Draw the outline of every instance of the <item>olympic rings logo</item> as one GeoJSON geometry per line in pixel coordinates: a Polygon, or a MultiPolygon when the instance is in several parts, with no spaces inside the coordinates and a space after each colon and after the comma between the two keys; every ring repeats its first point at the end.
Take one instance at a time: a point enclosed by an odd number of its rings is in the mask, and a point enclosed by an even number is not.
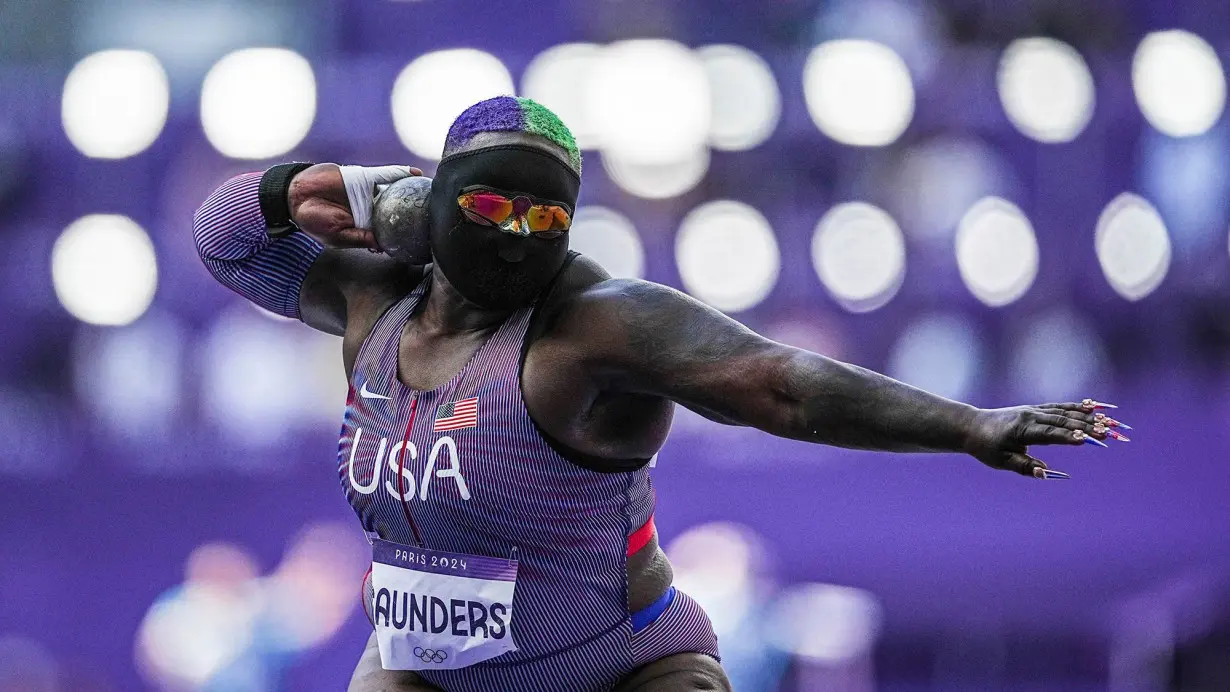
{"type": "Polygon", "coordinates": [[[443,663],[447,658],[449,653],[445,650],[439,650],[427,649],[420,647],[413,648],[413,655],[418,656],[423,663],[443,663]]]}

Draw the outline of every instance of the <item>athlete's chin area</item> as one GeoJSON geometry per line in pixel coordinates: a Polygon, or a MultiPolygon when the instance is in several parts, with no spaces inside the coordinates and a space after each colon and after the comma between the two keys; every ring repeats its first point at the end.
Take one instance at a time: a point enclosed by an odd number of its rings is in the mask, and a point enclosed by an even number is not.
{"type": "Polygon", "coordinates": [[[481,302],[474,301],[481,307],[491,309],[515,309],[529,306],[548,284],[551,278],[526,273],[518,270],[519,263],[500,262],[491,267],[474,273],[473,280],[476,294],[484,296],[481,302]]]}

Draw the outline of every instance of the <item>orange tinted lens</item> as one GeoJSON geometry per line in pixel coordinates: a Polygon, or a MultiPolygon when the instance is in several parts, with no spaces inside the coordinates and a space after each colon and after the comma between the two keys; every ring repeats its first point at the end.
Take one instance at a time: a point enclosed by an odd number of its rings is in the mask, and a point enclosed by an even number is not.
{"type": "Polygon", "coordinates": [[[531,232],[535,232],[568,230],[570,226],[570,216],[565,208],[553,205],[533,205],[526,214],[531,232]]]}
{"type": "Polygon", "coordinates": [[[513,207],[512,201],[500,195],[486,192],[476,192],[463,195],[459,200],[460,205],[498,224],[504,223],[511,214],[513,207]]]}

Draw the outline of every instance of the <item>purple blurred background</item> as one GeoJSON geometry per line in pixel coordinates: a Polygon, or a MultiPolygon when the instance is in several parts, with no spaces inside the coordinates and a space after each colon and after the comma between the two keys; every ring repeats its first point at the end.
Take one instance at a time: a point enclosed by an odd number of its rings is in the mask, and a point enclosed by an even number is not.
{"type": "Polygon", "coordinates": [[[739,690],[1230,690],[1230,273],[1225,75],[1230,6],[1219,0],[998,1],[982,0],[542,0],[531,2],[344,0],[48,0],[0,3],[0,313],[0,690],[343,690],[370,629],[357,603],[366,545],[337,485],[334,438],[345,399],[338,340],[260,312],[215,283],[195,257],[190,214],[225,177],[285,160],[415,164],[431,173],[447,121],[469,103],[509,88],[556,108],[588,147],[575,245],[614,270],[686,289],[763,333],[984,407],[1092,397],[1117,403],[1134,440],[1111,448],[1047,449],[1040,455],[1074,480],[1042,484],[987,470],[969,458],[876,455],[809,446],[710,423],[682,409],[656,467],[659,533],[679,566],[680,585],[710,607],[739,690]]]}

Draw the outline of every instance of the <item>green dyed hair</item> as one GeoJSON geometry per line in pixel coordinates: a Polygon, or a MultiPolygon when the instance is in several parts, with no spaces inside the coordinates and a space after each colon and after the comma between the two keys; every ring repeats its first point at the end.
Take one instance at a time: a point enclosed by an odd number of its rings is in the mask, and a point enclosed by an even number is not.
{"type": "Polygon", "coordinates": [[[582,157],[574,136],[569,129],[554,112],[534,100],[523,97],[499,96],[478,103],[468,108],[454,120],[449,131],[444,150],[446,154],[463,146],[475,136],[485,132],[524,132],[540,136],[561,147],[567,153],[569,161],[578,174],[582,171],[582,157]]]}

